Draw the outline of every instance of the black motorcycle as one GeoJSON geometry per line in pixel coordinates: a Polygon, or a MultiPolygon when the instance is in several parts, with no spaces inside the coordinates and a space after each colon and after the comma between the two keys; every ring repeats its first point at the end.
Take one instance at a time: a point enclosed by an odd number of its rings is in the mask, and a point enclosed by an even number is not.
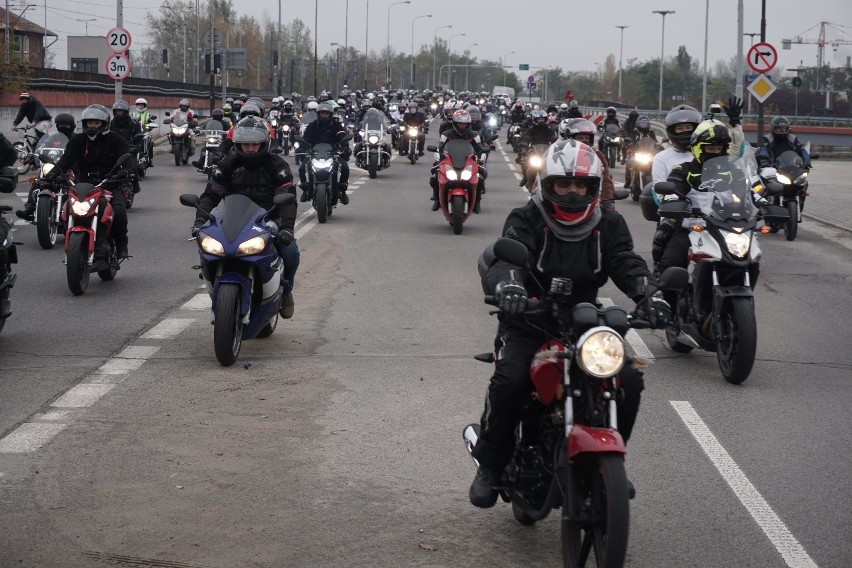
{"type": "Polygon", "coordinates": [[[618,157],[620,154],[623,141],[621,135],[621,130],[619,126],[615,124],[607,124],[603,129],[601,140],[600,148],[604,155],[607,159],[608,165],[612,170],[618,163],[618,157]]]}
{"type": "MultiPolygon", "coordinates": [[[[341,152],[329,144],[321,143],[313,146],[306,156],[307,164],[306,171],[312,197],[312,204],[317,213],[317,219],[319,223],[326,223],[339,201],[339,192],[338,185],[340,163],[339,158],[341,152]]],[[[341,140],[340,144],[347,142],[353,136],[349,134],[341,140]]]]}
{"type": "Polygon", "coordinates": [[[638,201],[643,189],[651,180],[651,173],[654,155],[660,150],[659,146],[654,139],[649,136],[643,136],[632,144],[628,150],[627,163],[628,180],[627,187],[630,191],[634,201],[638,201]]]}
{"type": "MultiPolygon", "coordinates": [[[[797,237],[798,225],[801,221],[801,214],[807,194],[809,172],[804,166],[803,158],[793,150],[789,150],[780,154],[775,161],[773,174],[771,167],[762,171],[761,176],[764,182],[774,181],[784,186],[781,195],[773,197],[773,203],[787,209],[789,216],[785,224],[770,225],[772,229],[784,228],[786,240],[793,241],[797,237]]],[[[817,159],[819,155],[810,155],[811,159],[817,159]]]]}

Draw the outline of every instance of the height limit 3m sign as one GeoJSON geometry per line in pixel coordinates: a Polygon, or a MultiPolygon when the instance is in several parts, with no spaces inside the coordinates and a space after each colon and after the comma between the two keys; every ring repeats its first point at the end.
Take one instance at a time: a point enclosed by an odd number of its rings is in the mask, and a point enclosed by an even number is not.
{"type": "Polygon", "coordinates": [[[131,69],[131,64],[129,59],[124,54],[115,53],[107,59],[105,63],[105,68],[107,75],[116,80],[121,80],[129,76],[131,69]]]}

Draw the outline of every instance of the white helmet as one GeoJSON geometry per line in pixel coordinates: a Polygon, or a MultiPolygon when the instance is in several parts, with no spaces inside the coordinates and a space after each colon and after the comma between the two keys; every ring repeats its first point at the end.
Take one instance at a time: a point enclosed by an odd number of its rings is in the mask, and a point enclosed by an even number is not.
{"type": "Polygon", "coordinates": [[[135,104],[138,108],[139,105],[144,105],[146,108],[148,104],[146,99],[140,97],[136,99],[135,104]]]}
{"type": "Polygon", "coordinates": [[[307,111],[317,111],[318,103],[315,101],[311,101],[307,103],[307,111]]]}

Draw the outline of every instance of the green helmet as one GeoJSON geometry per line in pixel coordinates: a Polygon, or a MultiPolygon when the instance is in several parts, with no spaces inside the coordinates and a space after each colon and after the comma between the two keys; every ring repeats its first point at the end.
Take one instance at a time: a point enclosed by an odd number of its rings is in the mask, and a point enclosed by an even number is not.
{"type": "Polygon", "coordinates": [[[94,140],[100,135],[108,133],[110,129],[111,113],[105,106],[98,104],[93,104],[83,110],[81,120],[84,132],[90,140],[94,140]],[[92,128],[87,125],[87,121],[95,120],[101,122],[101,126],[92,128]]]}
{"type": "Polygon", "coordinates": [[[721,122],[714,119],[702,121],[691,134],[690,145],[692,153],[696,160],[701,163],[710,158],[720,156],[726,156],[731,140],[728,128],[721,122]],[[722,146],[720,153],[707,154],[705,148],[709,146],[722,146]]]}

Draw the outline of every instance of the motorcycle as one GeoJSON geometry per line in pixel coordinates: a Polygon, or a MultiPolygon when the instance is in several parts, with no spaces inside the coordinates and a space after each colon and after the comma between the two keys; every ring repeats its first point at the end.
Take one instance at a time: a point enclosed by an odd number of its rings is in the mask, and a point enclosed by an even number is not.
{"type": "Polygon", "coordinates": [[[650,182],[653,159],[656,154],[659,150],[659,145],[649,136],[642,136],[628,149],[627,167],[629,174],[629,179],[628,188],[634,201],[638,201],[641,195],[643,188],[650,182]]]}
{"type": "Polygon", "coordinates": [[[362,125],[362,129],[359,133],[361,140],[355,149],[356,166],[367,170],[370,178],[375,178],[379,170],[389,167],[390,163],[390,156],[384,147],[386,119],[381,111],[371,108],[365,114],[362,125]]]}
{"type": "Polygon", "coordinates": [[[33,126],[21,126],[13,128],[13,130],[21,133],[22,139],[12,144],[13,149],[17,155],[17,161],[14,167],[16,168],[19,175],[22,175],[39,168],[33,161],[33,157],[34,149],[37,143],[37,136],[27,131],[31,131],[35,132],[33,126]]]}
{"type": "MultiPolygon", "coordinates": [[[[67,188],[64,184],[39,186],[34,178],[31,183],[31,191],[36,194],[36,210],[34,224],[36,225],[38,242],[43,249],[50,249],[56,244],[58,233],[64,234],[66,228],[64,216],[67,199],[67,188]]],[[[43,179],[50,171],[54,169],[54,165],[63,155],[69,139],[63,133],[56,133],[42,137],[36,149],[35,156],[36,163],[40,165],[39,179],[43,179]]]]}
{"type": "Polygon", "coordinates": [[[621,131],[620,127],[615,124],[608,124],[604,126],[601,142],[601,149],[607,160],[609,168],[614,168],[618,163],[618,157],[620,153],[622,144],[621,131]]]}
{"type": "MultiPolygon", "coordinates": [[[[789,215],[784,208],[769,204],[758,209],[754,202],[751,180],[758,180],[753,153],[747,152],[742,158],[717,157],[706,161],[702,168],[701,193],[691,192],[688,196],[677,192],[677,186],[670,182],[656,183],[654,188],[659,195],[677,194],[682,200],[660,204],[658,216],[681,220],[697,218],[689,233],[690,286],[681,292],[673,309],[673,325],[666,330],[667,343],[677,353],[688,353],[696,347],[717,354],[718,365],[725,380],[734,384],[742,383],[749,375],[753,367],[757,344],[757,326],[753,292],[762,253],[755,234],[757,221],[761,216],[768,222],[781,222],[789,215]]],[[[780,186],[771,184],[762,189],[756,186],[761,193],[773,194],[780,191],[780,186]]]]}
{"type": "MultiPolygon", "coordinates": [[[[15,286],[16,276],[12,271],[11,265],[17,263],[16,245],[12,233],[12,226],[5,217],[4,213],[12,211],[12,206],[2,205],[0,209],[0,262],[4,263],[0,272],[0,298],[9,298],[11,289],[15,286]]],[[[19,155],[17,151],[4,135],[0,133],[0,193],[12,193],[16,188],[18,180],[18,168],[14,167],[19,155]]],[[[7,318],[0,318],[0,332],[4,327],[7,318]]]]}
{"type": "MultiPolygon", "coordinates": [[[[465,221],[473,214],[473,210],[479,196],[479,166],[473,152],[473,148],[469,142],[459,139],[448,140],[443,149],[443,155],[438,165],[438,190],[439,203],[444,216],[453,228],[453,233],[457,235],[462,234],[465,221]]],[[[437,152],[437,146],[431,145],[427,148],[430,152],[437,152]]]]}
{"type": "Polygon", "coordinates": [[[187,122],[180,118],[163,120],[165,123],[170,125],[170,131],[167,136],[168,140],[171,145],[174,158],[175,166],[179,166],[187,163],[190,156],[194,155],[194,129],[196,125],[195,121],[187,122]]]}
{"type": "MultiPolygon", "coordinates": [[[[306,155],[308,162],[307,175],[312,194],[312,204],[317,213],[317,221],[322,224],[327,222],[339,200],[338,180],[339,174],[339,156],[341,152],[329,144],[322,143],[314,145],[306,155]]],[[[352,135],[348,134],[338,143],[342,144],[351,139],[352,135]]]]}
{"type": "MultiPolygon", "coordinates": [[[[268,337],[276,330],[283,291],[282,283],[283,263],[275,247],[276,238],[293,238],[286,233],[279,235],[273,234],[264,222],[269,212],[243,194],[227,195],[210,213],[203,212],[207,222],[201,227],[196,240],[199,248],[201,276],[211,297],[214,332],[214,350],[217,359],[222,366],[231,366],[238,358],[243,340],[268,337]]],[[[179,199],[182,205],[198,209],[199,197],[193,194],[182,194],[179,199]]],[[[290,194],[279,194],[274,197],[275,208],[291,204],[295,198],[290,194]]]]}
{"type": "Polygon", "coordinates": [[[418,126],[409,126],[402,123],[401,128],[403,128],[405,133],[400,145],[400,151],[401,155],[406,155],[413,166],[416,163],[419,156],[418,153],[418,143],[421,133],[422,127],[418,126]]]}
{"type": "MultiPolygon", "coordinates": [[[[586,302],[575,305],[571,298],[573,282],[566,278],[553,278],[549,289],[527,304],[526,314],[552,314],[559,331],[544,342],[530,364],[529,377],[534,388],[515,433],[515,449],[497,490],[504,501],[511,504],[513,515],[520,524],[530,526],[543,519],[554,509],[560,509],[562,566],[583,567],[592,552],[599,567],[619,567],[624,565],[629,537],[630,490],[624,464],[626,448],[617,427],[617,408],[622,399],[620,371],[627,365],[643,365],[627,356],[625,337],[629,329],[652,328],[650,322],[617,306],[602,308],[586,302]]],[[[515,239],[501,238],[489,249],[495,257],[518,267],[527,267],[530,261],[528,249],[515,239]]],[[[683,268],[670,268],[659,277],[658,289],[678,290],[686,285],[688,276],[683,268]]],[[[470,424],[463,429],[463,441],[471,454],[480,436],[480,424],[470,424]]],[[[478,361],[493,363],[496,359],[492,352],[475,356],[478,361]]],[[[495,297],[487,295],[485,303],[497,305],[495,297]]],[[[638,306],[642,305],[655,290],[651,289],[638,306]]]]}
{"type": "Polygon", "coordinates": [[[299,129],[295,124],[288,122],[286,118],[282,118],[281,122],[278,128],[278,133],[280,146],[284,155],[289,157],[290,149],[292,147],[294,132],[299,129]]]}
{"type": "Polygon", "coordinates": [[[66,275],[69,288],[74,295],[83,295],[88,287],[90,273],[96,272],[102,281],[110,281],[114,279],[124,259],[116,257],[116,246],[110,236],[114,213],[110,203],[112,192],[104,184],[127,180],[120,175],[114,176],[122,164],[133,158],[129,153],[120,157],[113,168],[102,181],[96,184],[88,183],[75,183],[67,177],[61,177],[51,181],[39,179],[38,186],[52,189],[55,184],[67,184],[67,206],[63,209],[62,220],[66,224],[65,241],[65,253],[66,275]]]}
{"type": "Polygon", "coordinates": [[[211,121],[206,124],[202,134],[206,136],[200,159],[201,167],[197,170],[207,175],[208,180],[212,178],[216,166],[221,158],[219,154],[219,149],[225,136],[227,133],[224,129],[224,125],[218,121],[211,121]]]}
{"type": "MultiPolygon", "coordinates": [[[[761,179],[765,182],[773,181],[783,185],[782,194],[773,198],[774,203],[787,209],[789,217],[784,225],[771,225],[772,230],[784,227],[786,240],[791,241],[795,240],[797,234],[808,186],[808,170],[804,168],[802,157],[793,150],[789,150],[780,154],[775,161],[774,168],[764,168],[760,173],[761,179]]],[[[810,155],[811,159],[817,159],[820,155],[810,155]]]]}
{"type": "Polygon", "coordinates": [[[531,194],[537,192],[537,179],[538,173],[543,164],[543,160],[549,146],[546,144],[535,144],[524,152],[522,159],[526,161],[526,182],[525,187],[531,194]]]}
{"type": "Polygon", "coordinates": [[[507,135],[507,142],[512,145],[513,151],[517,154],[520,150],[520,142],[522,135],[522,125],[519,123],[514,123],[509,127],[507,135]]]}

